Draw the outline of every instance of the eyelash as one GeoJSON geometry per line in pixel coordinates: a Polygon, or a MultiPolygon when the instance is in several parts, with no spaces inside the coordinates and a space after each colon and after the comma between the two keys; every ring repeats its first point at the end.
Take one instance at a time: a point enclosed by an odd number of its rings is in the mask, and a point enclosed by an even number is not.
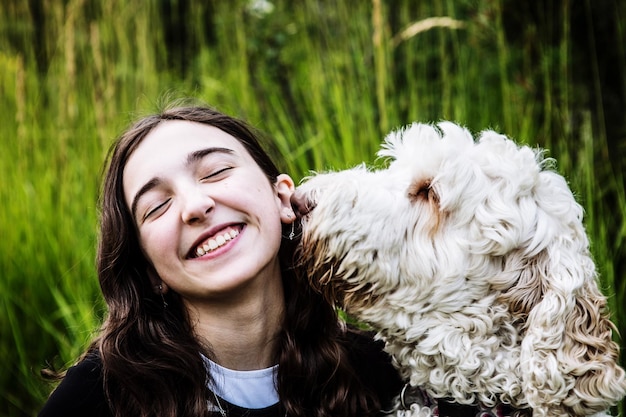
{"type": "Polygon", "coordinates": [[[146,219],[148,218],[164,206],[171,200],[169,199],[167,199],[149,211],[148,211],[144,217],[144,219],[146,219]]]}
{"type": "Polygon", "coordinates": [[[201,180],[203,180],[211,178],[217,176],[222,173],[233,168],[234,167],[228,166],[223,168],[222,168],[206,176],[201,178],[201,180]]]}

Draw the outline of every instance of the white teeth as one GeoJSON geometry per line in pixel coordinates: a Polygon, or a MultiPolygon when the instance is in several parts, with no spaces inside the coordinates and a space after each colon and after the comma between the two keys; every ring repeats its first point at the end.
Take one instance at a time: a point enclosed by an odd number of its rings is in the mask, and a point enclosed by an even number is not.
{"type": "Polygon", "coordinates": [[[210,239],[196,249],[196,254],[198,257],[203,255],[216,249],[222,246],[227,242],[235,238],[240,233],[236,230],[232,229],[231,230],[215,237],[215,239],[210,239]]]}

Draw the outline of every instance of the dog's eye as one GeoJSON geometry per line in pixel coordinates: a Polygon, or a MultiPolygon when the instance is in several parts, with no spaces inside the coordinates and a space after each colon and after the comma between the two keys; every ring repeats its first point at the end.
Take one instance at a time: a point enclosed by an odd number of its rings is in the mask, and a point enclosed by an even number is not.
{"type": "Polygon", "coordinates": [[[409,188],[408,193],[409,200],[412,202],[416,202],[420,200],[428,201],[430,197],[432,191],[431,186],[431,180],[423,180],[425,181],[416,182],[412,184],[409,188]]]}

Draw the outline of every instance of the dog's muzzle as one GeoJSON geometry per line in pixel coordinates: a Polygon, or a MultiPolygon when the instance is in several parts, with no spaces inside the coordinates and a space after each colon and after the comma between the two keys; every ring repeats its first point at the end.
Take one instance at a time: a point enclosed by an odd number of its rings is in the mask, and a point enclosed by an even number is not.
{"type": "Polygon", "coordinates": [[[314,209],[316,204],[309,199],[305,194],[296,190],[292,195],[290,199],[291,205],[293,210],[297,217],[301,218],[307,215],[310,211],[314,209]]]}

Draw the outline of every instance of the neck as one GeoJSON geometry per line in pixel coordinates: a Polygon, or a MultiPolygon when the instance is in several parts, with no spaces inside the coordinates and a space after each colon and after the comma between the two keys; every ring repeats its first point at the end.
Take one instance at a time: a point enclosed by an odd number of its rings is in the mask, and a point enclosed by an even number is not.
{"type": "Polygon", "coordinates": [[[252,289],[246,293],[233,296],[225,296],[219,300],[200,304],[187,305],[196,335],[200,339],[208,342],[213,354],[212,360],[224,367],[235,370],[250,370],[263,369],[274,365],[279,341],[279,336],[283,324],[285,304],[281,279],[276,281],[275,285],[266,285],[262,288],[252,289]]]}

